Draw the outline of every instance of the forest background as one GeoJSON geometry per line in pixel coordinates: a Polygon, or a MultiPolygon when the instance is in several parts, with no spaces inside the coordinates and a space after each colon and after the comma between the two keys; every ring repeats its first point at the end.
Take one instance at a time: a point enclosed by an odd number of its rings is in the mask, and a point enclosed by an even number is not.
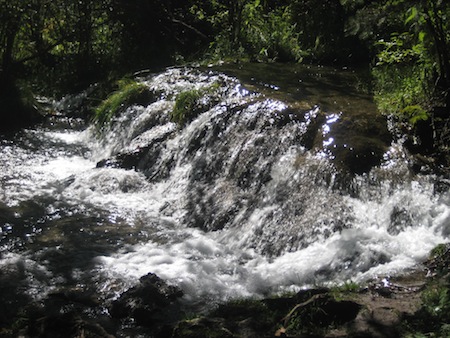
{"type": "Polygon", "coordinates": [[[442,0],[212,0],[205,1],[183,0],[0,0],[0,116],[4,129],[27,122],[34,106],[33,98],[38,95],[58,97],[68,93],[80,91],[96,81],[112,83],[127,74],[144,69],[156,70],[166,66],[191,62],[297,62],[350,67],[369,67],[371,74],[369,86],[382,113],[394,115],[415,127],[425,122],[431,146],[429,151],[446,148],[449,142],[450,34],[448,19],[450,15],[450,2],[442,0]]]}

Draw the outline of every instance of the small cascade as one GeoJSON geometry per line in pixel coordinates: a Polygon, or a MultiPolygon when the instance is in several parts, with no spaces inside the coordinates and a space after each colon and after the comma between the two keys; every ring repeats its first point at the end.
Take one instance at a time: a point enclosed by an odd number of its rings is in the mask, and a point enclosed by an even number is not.
{"type": "Polygon", "coordinates": [[[49,291],[65,286],[94,285],[103,299],[114,299],[143,276],[151,272],[182,289],[186,303],[205,303],[246,296],[258,296],[320,284],[365,280],[410,269],[420,262],[435,245],[447,241],[450,233],[450,194],[444,189],[436,190],[439,176],[414,174],[410,169],[409,156],[398,141],[392,140],[379,116],[335,110],[317,105],[306,106],[299,98],[283,101],[255,88],[249,89],[236,78],[211,70],[174,68],[155,75],[141,76],[138,80],[147,86],[152,98],[148,103],[126,107],[103,129],[93,126],[84,130],[67,126],[45,126],[25,131],[13,139],[1,141],[0,172],[1,265],[13,293],[19,292],[13,281],[27,286],[31,298],[45,298],[49,291]],[[179,94],[197,90],[196,114],[184,123],[173,122],[170,116],[179,94]]]}

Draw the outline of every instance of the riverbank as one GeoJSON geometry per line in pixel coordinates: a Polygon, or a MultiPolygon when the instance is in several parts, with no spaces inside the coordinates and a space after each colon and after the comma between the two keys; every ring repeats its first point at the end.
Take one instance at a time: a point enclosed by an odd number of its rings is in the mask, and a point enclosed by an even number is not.
{"type": "Polygon", "coordinates": [[[441,245],[432,251],[429,259],[411,272],[398,276],[387,277],[371,281],[364,286],[350,283],[331,288],[319,288],[304,290],[292,296],[271,298],[258,301],[245,300],[221,305],[209,315],[179,322],[174,329],[173,337],[330,337],[435,337],[442,337],[448,335],[448,309],[450,305],[450,298],[448,294],[448,282],[449,245],[441,245]]]}
{"type": "Polygon", "coordinates": [[[95,295],[75,290],[61,290],[52,294],[44,304],[30,304],[19,319],[9,328],[0,330],[0,337],[124,337],[132,333],[144,337],[203,338],[220,337],[227,338],[246,337],[384,337],[439,337],[448,334],[450,300],[448,266],[450,259],[450,245],[441,245],[434,249],[426,263],[403,275],[373,280],[364,285],[350,283],[330,288],[319,288],[306,289],[294,294],[259,299],[239,299],[220,304],[208,313],[199,314],[183,312],[179,298],[183,292],[152,274],[144,277],[137,286],[125,292],[113,304],[100,304],[95,295]],[[98,315],[102,308],[110,313],[102,317],[98,315]],[[91,318],[95,311],[97,319],[91,318]]]}

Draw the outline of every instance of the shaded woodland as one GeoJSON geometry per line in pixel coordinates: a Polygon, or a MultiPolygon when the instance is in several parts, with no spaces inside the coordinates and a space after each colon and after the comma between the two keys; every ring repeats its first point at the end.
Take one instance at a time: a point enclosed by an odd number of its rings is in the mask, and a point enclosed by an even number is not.
{"type": "Polygon", "coordinates": [[[37,108],[33,100],[38,95],[56,97],[81,90],[95,82],[107,81],[111,83],[127,74],[144,69],[157,70],[165,66],[189,63],[234,62],[297,62],[352,67],[362,66],[371,68],[372,81],[369,85],[382,113],[392,114],[415,127],[427,120],[425,132],[431,137],[426,148],[430,152],[448,142],[448,132],[450,73],[450,31],[448,22],[450,3],[440,0],[324,0],[320,1],[306,0],[243,0],[177,1],[143,0],[131,2],[120,0],[54,0],[0,0],[0,103],[3,129],[34,121],[37,108]]]}

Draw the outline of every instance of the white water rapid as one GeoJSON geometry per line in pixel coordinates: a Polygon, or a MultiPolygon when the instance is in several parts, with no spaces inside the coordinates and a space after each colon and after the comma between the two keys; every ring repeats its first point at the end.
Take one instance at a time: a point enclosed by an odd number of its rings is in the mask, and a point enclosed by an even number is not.
{"type": "MultiPolygon", "coordinates": [[[[302,140],[316,117],[321,112],[319,106],[307,111],[292,113],[286,103],[247,91],[236,79],[221,74],[183,69],[170,69],[160,74],[139,79],[155,93],[155,100],[147,105],[130,105],[100,137],[94,126],[85,130],[56,124],[25,131],[11,139],[2,139],[0,146],[1,249],[0,262],[3,282],[33,298],[41,298],[62,285],[94,285],[104,298],[114,297],[137,282],[138,278],[150,272],[182,288],[186,302],[214,302],[236,297],[259,296],[315,285],[351,281],[360,282],[406,271],[422,261],[433,247],[450,239],[450,194],[436,190],[437,177],[410,173],[407,154],[399,143],[393,143],[386,153],[382,162],[366,173],[350,177],[341,175],[325,152],[306,148],[302,140]],[[213,88],[214,92],[212,102],[201,102],[204,111],[182,128],[167,117],[174,106],[176,94],[192,89],[213,88]]],[[[329,112],[329,121],[334,122],[340,112],[329,112]]]]}

